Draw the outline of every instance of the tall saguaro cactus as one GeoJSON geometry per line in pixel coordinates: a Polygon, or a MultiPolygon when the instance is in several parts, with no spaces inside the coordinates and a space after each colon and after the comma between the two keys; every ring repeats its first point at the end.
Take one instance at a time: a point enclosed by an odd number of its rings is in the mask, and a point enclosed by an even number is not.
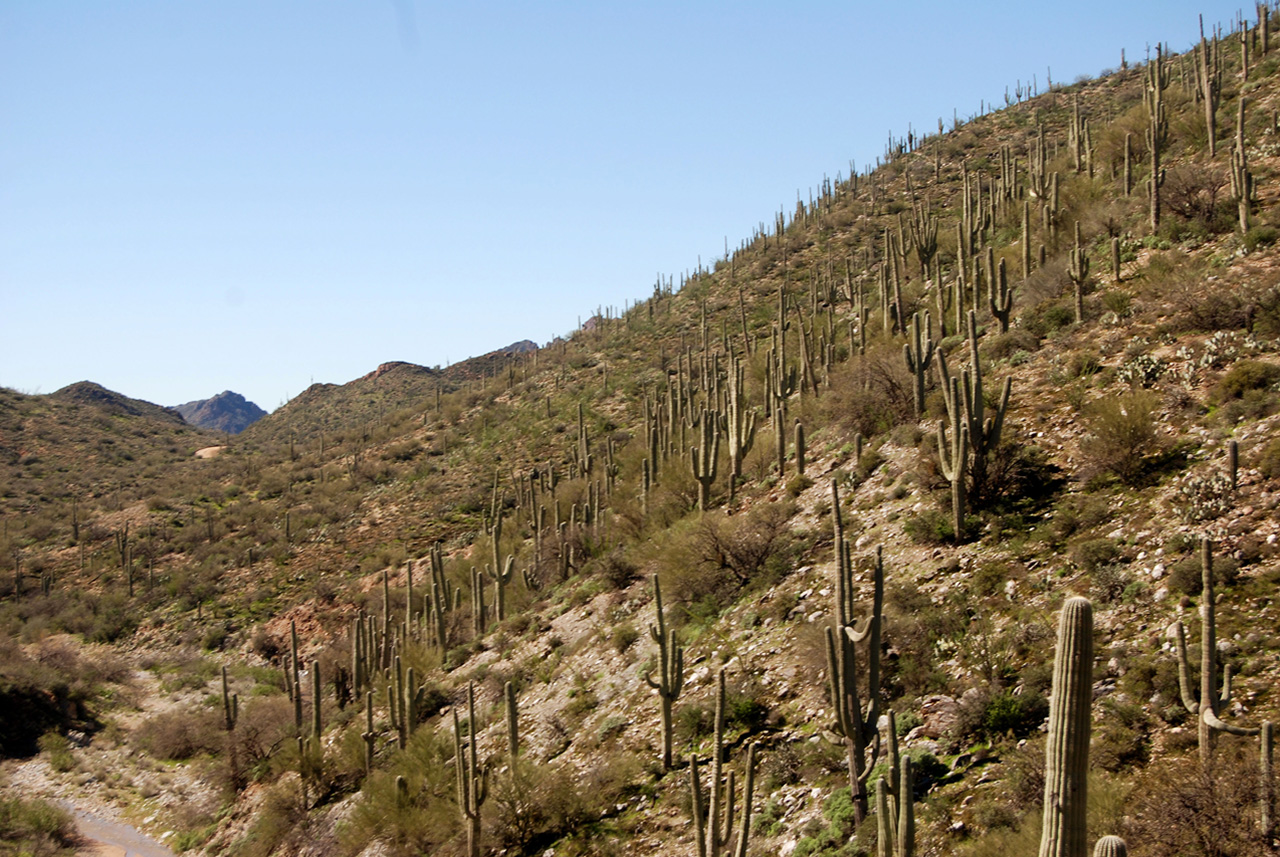
{"type": "Polygon", "coordinates": [[[710,491],[718,471],[718,456],[720,444],[720,434],[718,428],[719,415],[715,412],[704,408],[701,412],[700,423],[700,444],[691,448],[690,453],[693,474],[698,483],[698,506],[700,511],[706,511],[710,501],[710,491]]]}
{"type": "Polygon", "coordinates": [[[1074,302],[1073,302],[1075,321],[1078,324],[1082,323],[1084,314],[1083,305],[1083,299],[1084,289],[1088,279],[1090,270],[1090,260],[1081,242],[1080,223],[1076,221],[1074,227],[1074,247],[1069,253],[1069,262],[1068,273],[1073,285],[1074,302]]]}
{"type": "Polygon", "coordinates": [[[465,748],[462,741],[456,706],[453,711],[455,758],[459,810],[468,829],[468,857],[479,857],[479,841],[481,829],[481,808],[487,797],[488,775],[487,765],[481,766],[478,761],[477,750],[477,724],[475,712],[474,683],[468,683],[468,738],[465,748]]]}
{"type": "Polygon", "coordinates": [[[1076,596],[1066,599],[1060,615],[1053,674],[1047,742],[1042,836],[1039,857],[1087,857],[1086,831],[1087,776],[1091,721],[1093,642],[1092,604],[1085,598],[1076,596]]]}
{"type": "Polygon", "coordinates": [[[968,324],[971,362],[956,380],[950,376],[945,359],[940,356],[938,362],[939,374],[949,420],[953,428],[953,439],[961,426],[967,429],[970,483],[979,490],[986,482],[988,461],[999,444],[1011,394],[1011,379],[1005,378],[999,402],[988,417],[983,386],[983,374],[979,357],[976,314],[971,311],[968,317],[968,324]]]}
{"type": "Polygon", "coordinates": [[[862,824],[868,813],[868,777],[879,756],[880,742],[878,730],[880,678],[880,645],[883,602],[883,564],[881,547],[876,548],[871,611],[860,622],[854,623],[852,569],[839,512],[838,491],[833,480],[832,490],[835,531],[836,575],[834,624],[825,629],[830,695],[836,718],[835,730],[843,738],[846,750],[848,775],[855,816],[855,824],[862,824]],[[867,661],[865,686],[859,687],[857,644],[867,642],[867,661]]]}
{"type": "MultiPolygon", "coordinates": [[[[723,738],[725,699],[725,675],[722,669],[718,677],[717,701],[714,728],[714,747],[711,761],[712,773],[709,812],[704,816],[703,795],[696,754],[690,756],[690,778],[693,820],[699,857],[718,857],[727,850],[732,841],[735,811],[735,775],[731,769],[725,777],[723,770],[724,743],[723,738]]],[[[732,851],[733,857],[745,857],[750,829],[751,802],[754,786],[756,743],[749,746],[744,776],[743,799],[740,827],[736,844],[732,851]]]]}
{"type": "Polygon", "coordinates": [[[661,702],[662,737],[663,741],[662,760],[664,771],[672,767],[672,705],[682,691],[684,682],[683,659],[683,649],[678,643],[675,631],[667,629],[661,598],[659,580],[655,574],[653,583],[657,623],[649,625],[650,634],[659,647],[658,681],[654,682],[649,671],[642,676],[648,686],[658,692],[661,702]]]}
{"type": "Polygon", "coordinates": [[[1222,721],[1218,713],[1231,699],[1231,673],[1229,665],[1224,666],[1222,687],[1220,693],[1217,686],[1217,653],[1214,582],[1212,558],[1212,542],[1207,538],[1201,538],[1202,590],[1200,608],[1202,630],[1201,639],[1200,687],[1198,698],[1191,686],[1185,631],[1181,620],[1176,621],[1178,669],[1181,700],[1189,713],[1197,717],[1200,763],[1207,769],[1211,763],[1217,732],[1223,732],[1239,736],[1259,735],[1259,729],[1235,726],[1222,721]]]}
{"type": "Polygon", "coordinates": [[[911,341],[903,344],[903,354],[908,369],[913,375],[913,401],[917,420],[923,417],[925,406],[925,384],[926,374],[932,362],[937,347],[929,334],[930,316],[926,310],[923,319],[923,331],[920,312],[913,314],[909,337],[911,341]]]}

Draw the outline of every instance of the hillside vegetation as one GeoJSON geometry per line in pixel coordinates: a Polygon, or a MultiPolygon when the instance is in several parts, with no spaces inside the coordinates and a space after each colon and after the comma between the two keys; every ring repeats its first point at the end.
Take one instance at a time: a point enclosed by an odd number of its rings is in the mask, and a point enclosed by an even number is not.
{"type": "Polygon", "coordinates": [[[1157,48],[1146,61],[1043,93],[1014,90],[1006,108],[893,141],[874,170],[825,181],[710,266],[653,284],[652,293],[541,348],[512,347],[441,371],[392,362],[345,386],[318,385],[230,439],[94,395],[34,397],[0,390],[1,561],[12,574],[0,589],[0,743],[10,790],[111,804],[178,847],[210,854],[858,854],[1077,855],[1116,834],[1134,855],[1255,855],[1276,851],[1269,724],[1280,712],[1280,593],[1280,209],[1276,15],[1264,5],[1259,18],[1213,33],[1184,55],[1157,48]]]}

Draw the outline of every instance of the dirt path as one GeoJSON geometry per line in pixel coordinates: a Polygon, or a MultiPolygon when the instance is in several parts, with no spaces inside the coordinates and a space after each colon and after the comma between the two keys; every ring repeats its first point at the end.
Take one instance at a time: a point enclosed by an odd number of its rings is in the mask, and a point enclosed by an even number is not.
{"type": "Polygon", "coordinates": [[[164,845],[126,824],[107,820],[80,809],[67,800],[57,802],[73,814],[78,831],[86,842],[76,852],[83,857],[175,857],[173,852],[164,845]]]}

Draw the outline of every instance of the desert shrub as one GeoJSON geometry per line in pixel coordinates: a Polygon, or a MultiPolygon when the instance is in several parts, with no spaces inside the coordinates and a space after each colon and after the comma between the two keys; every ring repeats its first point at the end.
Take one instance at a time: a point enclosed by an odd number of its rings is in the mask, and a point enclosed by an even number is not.
{"type": "Polygon", "coordinates": [[[694,541],[703,566],[730,575],[732,582],[741,587],[749,583],[768,584],[786,570],[781,560],[789,547],[788,522],[795,510],[794,503],[761,503],[745,514],[730,516],[719,511],[703,515],[694,531],[694,541]]]}
{"type": "Polygon", "coordinates": [[[996,689],[985,685],[976,691],[967,693],[962,697],[957,712],[957,718],[946,738],[951,747],[962,748],[980,740],[991,740],[1009,735],[1019,738],[1028,737],[1048,715],[1048,700],[1039,694],[1016,694],[1009,690],[996,689]]]}
{"type": "Polygon", "coordinates": [[[1101,704],[1104,716],[1099,719],[1097,732],[1093,740],[1090,753],[1093,764],[1097,765],[1108,771],[1117,772],[1145,764],[1150,758],[1150,719],[1141,705],[1112,696],[1103,700],[1101,704]]]}
{"type": "Polygon", "coordinates": [[[198,711],[176,710],[156,714],[142,723],[135,732],[135,739],[140,746],[157,759],[180,761],[192,758],[203,753],[215,753],[223,746],[222,713],[211,709],[198,711]]]}
{"type": "Polygon", "coordinates": [[[971,588],[974,594],[984,597],[988,597],[999,594],[1003,589],[1005,582],[1011,577],[1011,570],[1008,564],[1003,562],[983,562],[973,573],[971,580],[971,588]]]}
{"type": "MultiPolygon", "coordinates": [[[[1169,584],[1174,590],[1190,596],[1200,595],[1203,587],[1203,566],[1201,556],[1197,553],[1181,559],[1172,565],[1169,570],[1169,584]]],[[[1239,572],[1239,564],[1232,556],[1215,554],[1213,558],[1214,585],[1222,586],[1235,584],[1239,572]]]]}
{"type": "Polygon", "coordinates": [[[1106,538],[1096,538],[1079,541],[1071,548],[1071,557],[1074,563],[1086,572],[1094,572],[1101,566],[1112,563],[1118,559],[1120,555],[1119,547],[1114,540],[1106,538]]]}
{"type": "Polygon", "coordinates": [[[1264,478],[1273,479],[1280,478],[1280,438],[1274,438],[1265,445],[1258,454],[1255,465],[1264,478]]]}
{"type": "Polygon", "coordinates": [[[966,499],[970,508],[976,511],[995,511],[1033,513],[1040,512],[1067,482],[1060,468],[1051,461],[1046,451],[1025,437],[1009,432],[990,456],[971,467],[966,499]]]}
{"type": "Polygon", "coordinates": [[[103,676],[95,664],[81,657],[77,648],[56,638],[41,641],[32,654],[23,651],[13,639],[0,637],[0,756],[26,756],[36,752],[39,739],[47,732],[65,732],[68,728],[90,729],[88,704],[97,691],[103,676]]]}
{"type": "Polygon", "coordinates": [[[1223,189],[1226,185],[1226,177],[1221,169],[1189,163],[1182,163],[1168,170],[1161,193],[1161,200],[1171,212],[1202,227],[1205,232],[1220,232],[1230,230],[1231,222],[1229,214],[1225,218],[1221,198],[1223,189]]]}
{"type": "Polygon", "coordinates": [[[855,815],[850,789],[846,786],[833,791],[823,804],[823,816],[829,824],[825,829],[821,828],[811,831],[800,840],[793,852],[794,857],[826,857],[830,855],[843,855],[856,853],[852,848],[849,842],[853,829],[855,815]]]}
{"type": "Polygon", "coordinates": [[[1128,394],[1108,396],[1086,405],[1085,417],[1091,434],[1082,444],[1082,450],[1092,473],[1111,473],[1130,485],[1139,482],[1147,473],[1161,447],[1156,430],[1156,416],[1159,400],[1153,392],[1137,391],[1128,394]]]}
{"type": "Polygon", "coordinates": [[[1280,365],[1257,360],[1238,360],[1213,389],[1215,398],[1220,404],[1231,399],[1239,399],[1251,391],[1267,390],[1280,382],[1280,365]]]}
{"type": "Polygon", "coordinates": [[[867,351],[863,357],[848,361],[832,371],[828,392],[822,399],[825,421],[840,425],[850,436],[858,431],[867,439],[914,418],[913,381],[906,368],[899,350],[887,344],[867,351]]]}
{"type": "Polygon", "coordinates": [[[259,779],[269,772],[271,758],[294,732],[293,705],[286,696],[281,694],[264,697],[256,697],[246,703],[242,699],[234,736],[236,757],[251,778],[259,779]]]}
{"type": "Polygon", "coordinates": [[[987,347],[983,349],[987,358],[991,360],[998,360],[1007,359],[1020,352],[1033,352],[1039,349],[1040,342],[1035,333],[1025,327],[1016,327],[1011,329],[1006,333],[995,336],[987,347]]]}
{"type": "Polygon", "coordinates": [[[625,622],[616,625],[610,635],[612,647],[620,654],[624,652],[639,638],[640,634],[635,625],[629,622],[625,622]]]}
{"type": "Polygon", "coordinates": [[[69,812],[44,800],[15,797],[0,800],[0,857],[53,857],[57,855],[70,854],[79,842],[73,818],[69,812]]]}
{"type": "Polygon", "coordinates": [[[1045,338],[1060,330],[1068,327],[1074,323],[1074,310],[1068,303],[1059,301],[1046,302],[1031,308],[1022,315],[1020,321],[1021,327],[1038,338],[1045,338]]]}
{"type": "Polygon", "coordinates": [[[917,543],[929,545],[939,545],[953,542],[955,538],[953,515],[938,509],[926,509],[906,516],[903,521],[903,528],[908,537],[917,543]]]}
{"type": "Polygon", "coordinates": [[[1080,350],[1071,352],[1064,366],[1064,372],[1067,378],[1072,379],[1093,376],[1101,369],[1101,362],[1097,352],[1080,350]]]}
{"type": "Polygon", "coordinates": [[[1274,244],[1279,233],[1275,227],[1267,225],[1258,225],[1250,228],[1244,235],[1243,242],[1247,252],[1253,252],[1260,248],[1274,244]]]}
{"type": "Polygon", "coordinates": [[[1015,694],[1010,691],[1003,691],[992,696],[983,714],[982,724],[987,736],[994,737],[1009,734],[1022,738],[1035,730],[1048,714],[1048,701],[1041,695],[1015,694]]]}
{"type": "Polygon", "coordinates": [[[521,759],[496,778],[493,790],[493,809],[485,818],[488,837],[509,853],[524,854],[538,854],[563,835],[585,823],[596,812],[595,797],[580,785],[574,772],[559,766],[540,765],[521,759]]]}
{"type": "Polygon", "coordinates": [[[1126,567],[1118,563],[1108,563],[1098,566],[1092,573],[1090,579],[1090,594],[1096,601],[1109,604],[1117,602],[1128,592],[1133,580],[1126,567]]]}
{"type": "Polygon", "coordinates": [[[59,772],[68,772],[75,766],[75,759],[70,748],[70,743],[67,737],[57,732],[49,732],[39,738],[39,749],[47,754],[50,767],[59,772]]]}
{"type": "Polygon", "coordinates": [[[594,572],[598,574],[615,589],[624,589],[637,579],[639,575],[639,568],[619,549],[615,549],[593,560],[587,566],[588,573],[594,572]]]}
{"type": "Polygon", "coordinates": [[[424,728],[416,731],[405,750],[394,757],[390,769],[376,771],[364,781],[360,796],[340,834],[343,840],[357,851],[364,849],[373,841],[381,843],[386,854],[402,857],[433,852],[454,838],[460,827],[459,814],[454,802],[439,800],[440,795],[454,795],[453,743],[451,729],[437,731],[424,728]],[[406,789],[402,794],[396,787],[397,775],[406,780],[406,789]]]}
{"type": "Polygon", "coordinates": [[[1142,842],[1144,853],[1212,857],[1246,857],[1270,852],[1270,842],[1260,833],[1257,820],[1258,798],[1257,751],[1249,752],[1247,742],[1220,742],[1214,765],[1201,766],[1194,756],[1173,757],[1144,771],[1133,792],[1136,800],[1132,810],[1130,842],[1142,842]]]}
{"type": "Polygon", "coordinates": [[[1056,536],[1061,539],[1069,538],[1079,532],[1094,528],[1110,520],[1110,510],[1105,498],[1092,494],[1072,494],[1062,499],[1055,508],[1053,518],[1053,529],[1056,536]]]}

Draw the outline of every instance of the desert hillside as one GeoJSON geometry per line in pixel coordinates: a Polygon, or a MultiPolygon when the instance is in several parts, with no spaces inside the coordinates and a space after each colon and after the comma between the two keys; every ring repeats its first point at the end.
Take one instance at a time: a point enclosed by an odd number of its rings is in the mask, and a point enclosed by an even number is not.
{"type": "Polygon", "coordinates": [[[344,385],[317,385],[236,435],[191,428],[173,413],[85,383],[45,397],[0,390],[0,841],[0,854],[57,853],[74,846],[56,800],[147,832],[175,851],[219,855],[611,854],[970,855],[1118,853],[1117,835],[1132,855],[1258,855],[1277,851],[1269,723],[1280,716],[1280,545],[1280,98],[1275,13],[1206,37],[1186,55],[1164,51],[1095,79],[1012,94],[1004,108],[891,141],[875,168],[826,181],[708,265],[651,285],[635,303],[600,309],[571,336],[539,347],[525,341],[442,370],[391,361],[344,385]]]}

